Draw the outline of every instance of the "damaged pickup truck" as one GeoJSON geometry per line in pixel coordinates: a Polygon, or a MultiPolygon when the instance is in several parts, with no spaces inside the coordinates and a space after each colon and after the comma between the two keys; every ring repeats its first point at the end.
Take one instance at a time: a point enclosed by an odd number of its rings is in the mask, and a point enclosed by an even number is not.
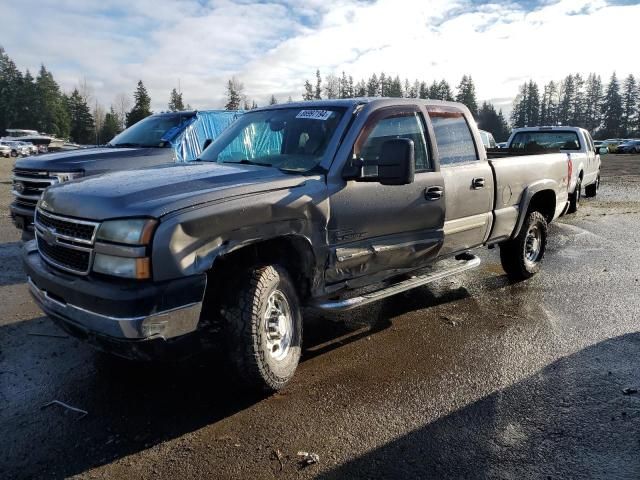
{"type": "Polygon", "coordinates": [[[66,331],[119,356],[150,359],[172,346],[189,344],[188,350],[216,338],[239,380],[247,387],[280,390],[292,378],[301,354],[303,307],[334,311],[347,310],[476,267],[481,261],[468,251],[476,247],[499,245],[502,265],[511,279],[526,279],[538,271],[545,252],[547,225],[566,209],[571,163],[564,152],[488,159],[473,118],[464,105],[429,100],[380,98],[306,102],[272,106],[247,112],[212,143],[196,161],[137,172],[129,171],[76,180],[47,189],[38,205],[35,220],[36,240],[25,244],[23,258],[31,291],[41,308],[66,331]]]}

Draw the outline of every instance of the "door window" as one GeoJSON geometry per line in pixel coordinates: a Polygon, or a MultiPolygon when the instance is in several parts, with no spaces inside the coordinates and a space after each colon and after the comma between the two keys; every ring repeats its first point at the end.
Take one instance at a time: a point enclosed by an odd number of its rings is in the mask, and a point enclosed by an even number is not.
{"type": "Polygon", "coordinates": [[[364,175],[376,175],[378,162],[382,146],[385,141],[402,138],[412,140],[414,144],[416,171],[422,171],[431,169],[426,140],[426,131],[419,112],[396,111],[388,112],[381,110],[379,118],[373,118],[369,125],[365,127],[356,141],[354,148],[354,156],[364,161],[364,175]]]}
{"type": "Polygon", "coordinates": [[[462,112],[458,111],[443,110],[435,108],[429,108],[429,116],[433,126],[440,159],[440,164],[443,166],[460,163],[475,161],[479,159],[471,131],[467,122],[462,112]]]}

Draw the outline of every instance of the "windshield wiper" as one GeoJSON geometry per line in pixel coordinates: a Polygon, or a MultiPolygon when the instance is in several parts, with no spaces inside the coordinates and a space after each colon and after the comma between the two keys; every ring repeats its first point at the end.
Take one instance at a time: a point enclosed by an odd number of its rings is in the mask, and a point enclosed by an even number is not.
{"type": "Polygon", "coordinates": [[[250,160],[246,159],[241,159],[243,160],[235,161],[224,161],[220,163],[231,164],[240,164],[253,165],[269,167],[273,167],[273,165],[269,163],[263,163],[250,160]]]}

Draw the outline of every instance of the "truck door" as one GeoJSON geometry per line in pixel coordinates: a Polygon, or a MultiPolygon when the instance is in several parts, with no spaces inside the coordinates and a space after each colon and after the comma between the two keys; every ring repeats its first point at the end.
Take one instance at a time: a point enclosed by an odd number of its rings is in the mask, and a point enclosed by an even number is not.
{"type": "Polygon", "coordinates": [[[444,203],[444,186],[442,176],[437,170],[428,146],[424,117],[419,107],[410,105],[379,108],[369,115],[353,146],[352,155],[364,163],[362,179],[348,181],[330,196],[329,246],[330,256],[326,272],[326,282],[329,284],[376,274],[383,276],[398,269],[418,267],[426,263],[437,254],[443,241],[444,203]],[[375,181],[366,181],[366,176],[378,173],[376,164],[383,143],[389,139],[408,138],[414,141],[416,174],[414,182],[408,185],[383,185],[375,181]]]}
{"type": "Polygon", "coordinates": [[[493,173],[485,155],[481,153],[482,144],[474,136],[470,124],[471,119],[466,119],[462,109],[446,106],[429,106],[428,110],[435,136],[441,169],[443,175],[446,191],[445,204],[446,214],[444,226],[444,244],[441,251],[442,255],[463,251],[482,244],[491,227],[494,189],[493,173]]]}

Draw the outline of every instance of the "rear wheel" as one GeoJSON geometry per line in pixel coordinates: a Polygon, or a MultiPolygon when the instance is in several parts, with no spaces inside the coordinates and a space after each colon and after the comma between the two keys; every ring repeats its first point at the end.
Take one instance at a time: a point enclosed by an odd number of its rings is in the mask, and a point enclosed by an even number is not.
{"type": "Polygon", "coordinates": [[[596,180],[594,183],[585,187],[585,197],[589,197],[588,198],[596,196],[599,188],[600,182],[600,174],[598,173],[596,180]]]}
{"type": "Polygon", "coordinates": [[[569,197],[569,208],[567,209],[567,213],[574,213],[578,210],[579,204],[581,197],[581,178],[578,178],[576,186],[574,191],[569,197]]]}
{"type": "Polygon", "coordinates": [[[248,270],[238,276],[233,289],[227,293],[227,303],[222,310],[222,315],[225,321],[225,344],[229,361],[241,386],[251,389],[276,391],[284,387],[293,376],[301,356],[302,336],[302,316],[297,293],[287,271],[279,265],[269,265],[248,270]]]}
{"type": "Polygon", "coordinates": [[[539,271],[541,262],[544,256],[546,248],[547,232],[547,222],[544,216],[539,212],[533,211],[528,213],[523,225],[518,235],[514,238],[504,243],[500,244],[500,256],[502,265],[508,277],[513,280],[521,280],[528,279],[539,271]]]}

